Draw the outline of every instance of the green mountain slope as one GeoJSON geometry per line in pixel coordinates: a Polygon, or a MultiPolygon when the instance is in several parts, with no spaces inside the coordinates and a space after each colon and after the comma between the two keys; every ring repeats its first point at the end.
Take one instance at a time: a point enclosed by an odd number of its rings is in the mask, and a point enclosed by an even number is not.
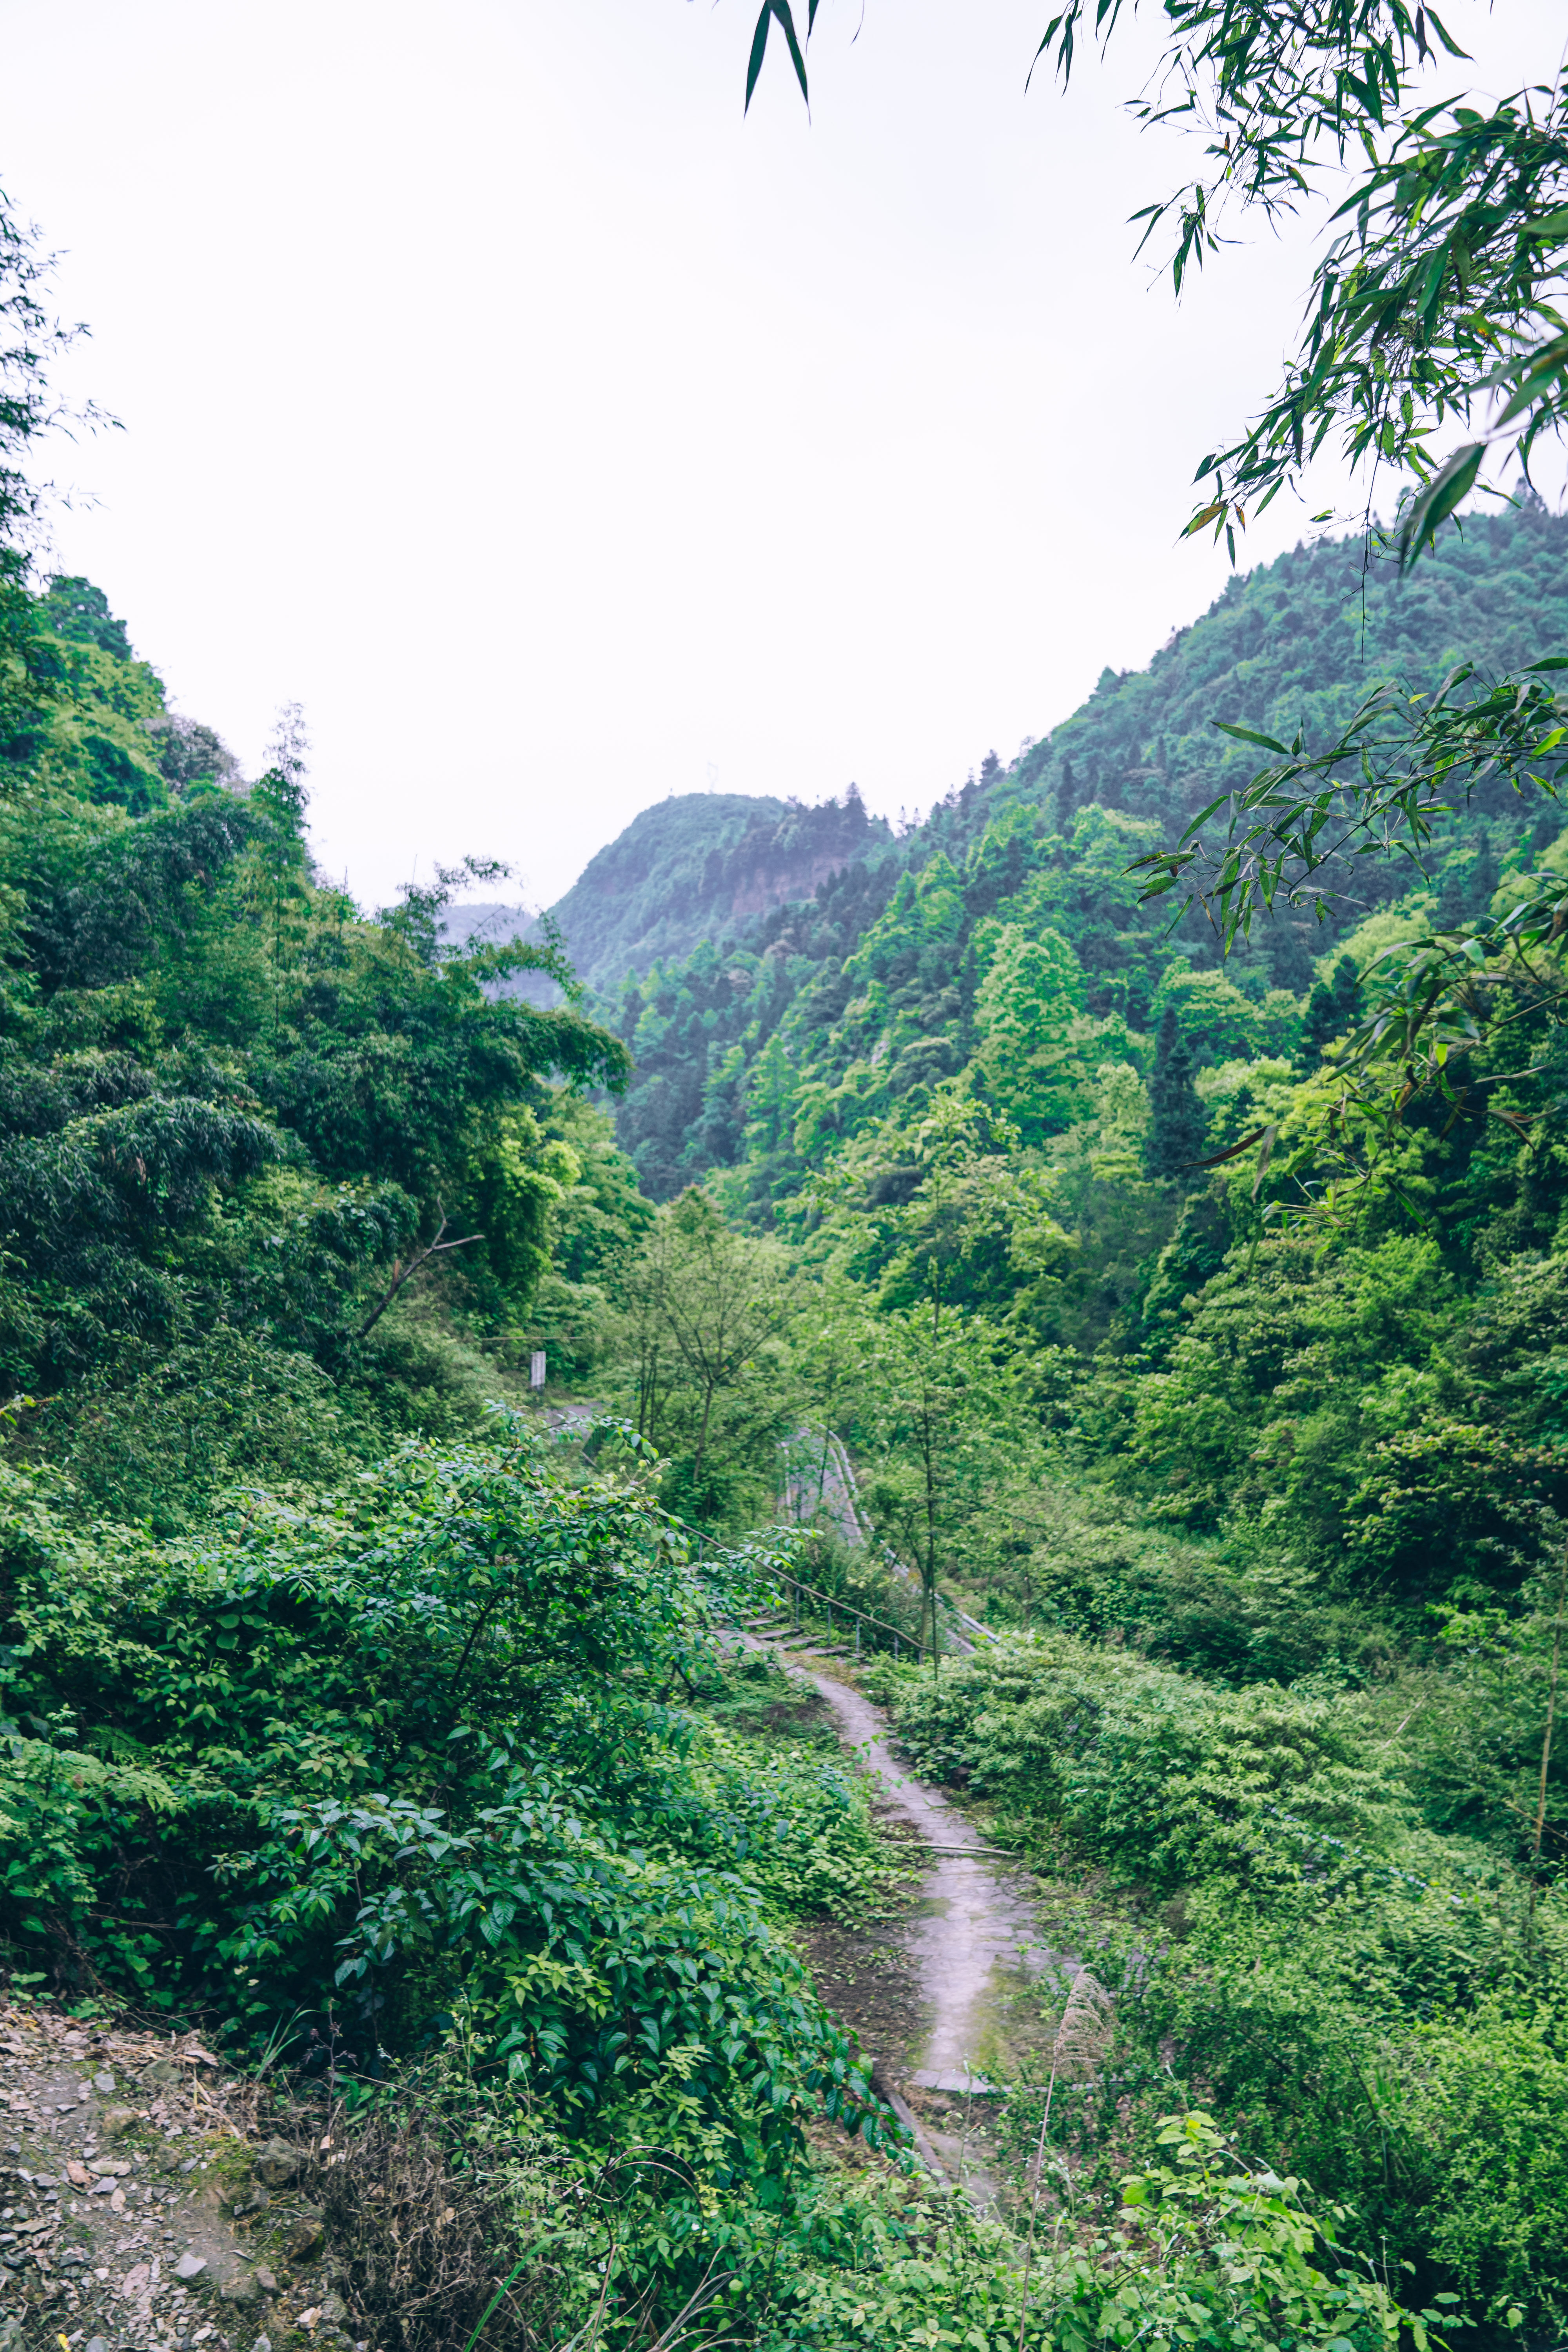
{"type": "Polygon", "coordinates": [[[792,901],[808,900],[827,879],[857,857],[876,857],[891,841],[886,823],[869,817],[853,786],[844,801],[812,807],[773,798],[709,793],[675,796],[645,811],[590,862],[577,882],[550,911],[581,979],[603,992],[661,958],[686,956],[710,936],[741,937],[768,911],[792,901]]]}
{"type": "MultiPolygon", "coordinates": [[[[1215,719],[1312,735],[1340,724],[1383,677],[1434,686],[1465,653],[1499,670],[1568,642],[1568,524],[1533,506],[1466,522],[1406,583],[1350,541],[1301,548],[1242,579],[1139,673],[1105,673],[1089,701],[1005,772],[994,764],[878,858],[857,859],[819,887],[811,904],[778,908],[745,930],[721,925],[693,954],[655,961],[623,988],[614,1019],[637,1066],[618,1116],[618,1137],[653,1195],[663,1198],[710,1169],[734,1169],[750,1213],[766,1221],[847,1139],[909,1097],[969,1067],[996,1028],[1003,996],[1036,986],[1017,961],[1025,945],[1052,932],[1069,947],[1076,970],[1063,980],[1079,1031],[1068,1040],[1054,1107],[1029,1113],[1035,1136],[1065,1129],[1108,1055],[1144,1069],[1163,1013],[1173,1004],[1199,1066],[1242,1053],[1295,1051],[1319,960],[1410,885],[1408,866],[1363,860],[1330,877],[1341,889],[1322,925],[1301,914],[1267,922],[1225,966],[1201,917],[1171,927],[1165,907],[1140,910],[1129,860],[1179,834],[1194,812],[1251,772],[1258,755],[1215,730],[1215,719]],[[1004,931],[1012,978],[987,982],[1004,931]]],[[[1556,836],[1556,813],[1495,786],[1457,814],[1427,860],[1437,915],[1451,920],[1486,903],[1504,869],[1556,836]]],[[[596,863],[610,870],[635,826],[596,863]]]]}
{"type": "MultiPolygon", "coordinates": [[[[853,860],[877,861],[889,852],[893,839],[884,820],[869,818],[853,784],[843,801],[812,806],[766,796],[701,794],[673,796],[643,812],[591,861],[573,887],[548,911],[579,977],[596,992],[614,991],[632,973],[665,958],[684,958],[710,937],[745,937],[771,910],[806,900],[853,860]]],[[[521,905],[474,901],[451,907],[444,917],[445,935],[454,941],[542,937],[540,920],[521,905]]],[[[551,984],[533,974],[509,983],[509,991],[544,1002],[555,1001],[551,984]]]]}
{"type": "Polygon", "coordinates": [[[620,1245],[632,1187],[603,1119],[559,1081],[619,1076],[620,1046],[577,1013],[498,997],[520,959],[489,946],[460,952],[440,938],[443,892],[414,892],[372,919],[311,875],[300,776],[286,769],[235,790],[232,761],[211,731],[171,718],[159,682],[89,583],[64,581],[37,604],[40,696],[0,746],[0,1373],[12,1403],[0,1432],[53,1461],[75,1499],[175,1527],[242,1461],[258,1475],[309,1478],[381,1448],[393,1428],[473,1426],[552,1287],[565,1316],[605,1247],[620,1245]],[[417,1331],[407,1310],[432,1298],[433,1277],[446,1278],[442,1328],[417,1331]],[[460,1216],[464,1245],[458,1264],[418,1255],[460,1216]],[[468,1345],[498,1341],[482,1366],[468,1345]]]}

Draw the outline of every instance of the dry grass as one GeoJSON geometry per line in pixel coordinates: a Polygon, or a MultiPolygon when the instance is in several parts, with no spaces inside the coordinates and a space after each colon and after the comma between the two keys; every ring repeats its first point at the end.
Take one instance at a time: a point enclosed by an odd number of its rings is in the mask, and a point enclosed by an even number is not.
{"type": "Polygon", "coordinates": [[[335,2109],[310,2156],[304,2186],[321,2213],[343,2294],[375,2343],[405,2352],[460,2352],[480,2330],[479,2352],[529,2352],[554,2339],[565,2286],[560,2264],[544,2251],[552,2193],[523,2135],[509,2134],[486,2114],[437,2087],[411,2089],[356,2120],[335,2109]]]}

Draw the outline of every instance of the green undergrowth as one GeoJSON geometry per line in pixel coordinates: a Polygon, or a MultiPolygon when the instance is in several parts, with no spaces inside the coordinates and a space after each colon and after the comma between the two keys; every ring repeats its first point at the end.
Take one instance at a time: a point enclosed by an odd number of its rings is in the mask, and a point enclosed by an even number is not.
{"type": "Polygon", "coordinates": [[[744,1777],[746,1815],[753,1826],[748,1848],[750,1873],[760,1892],[791,1919],[825,1915],[848,1923],[883,1914],[894,1889],[907,1874],[907,1858],[879,1832],[871,1814],[868,1782],[856,1769],[817,1696],[762,1654],[741,1653],[722,1657],[700,1692],[698,1786],[705,1774],[744,1777]]]}
{"type": "MultiPolygon", "coordinates": [[[[1050,1940],[1085,1958],[1115,2000],[1114,2038],[1089,2081],[1056,2096],[1050,2134],[1091,2214],[1104,2210],[1133,2147],[1174,2103],[1206,2106],[1240,2144],[1346,2209],[1346,2242],[1412,2268],[1417,2293],[1454,2294],[1500,2341],[1521,2315],[1534,2329],[1560,2328],[1565,2314],[1561,2257],[1568,2212],[1560,2121],[1568,2088],[1568,1906],[1550,1881],[1535,1885],[1510,1835],[1478,1804],[1468,1835],[1451,1827],[1451,1793],[1436,1785],[1424,1752],[1390,1738],[1390,1694],[1211,1685],[1128,1651],[1054,1636],[1008,1642],[941,1674],[879,1666],[872,1677],[917,1768],[977,1799],[997,1836],[1026,1854],[1047,1885],[1050,1940]]],[[[1044,2110],[1043,2092],[1023,2092],[1009,2108],[1016,2159],[1026,2161],[1044,2110]]],[[[1046,1979],[1041,1999],[1059,2009],[1068,1980],[1046,1979]]]]}
{"type": "Polygon", "coordinates": [[[1405,2308],[1378,2273],[1342,2243],[1333,2209],[1314,2209],[1299,2183],[1255,2165],[1201,2113],[1167,2118],[1152,2131],[1124,2196],[1103,2227],[1069,2232],[1048,2221],[1033,2243],[919,2173],[878,2163],[848,2170],[816,2144],[752,2196],[706,2194],[684,2151],[667,2143],[593,2147],[563,2136],[544,2112],[486,2078],[482,2043],[455,2036],[439,2054],[386,2085],[373,2105],[331,2117],[331,2158],[317,2158],[306,2191],[321,2202],[359,2311],[408,2352],[436,2352],[467,2336],[487,2311],[486,2335],[505,2352],[590,2341],[616,2347],[742,2339],[770,2352],[900,2352],[910,2344],[950,2352],[1082,2352],[1096,2342],[1131,2345],[1148,2334],[1201,2347],[1277,2345],[1282,2352],[1393,2352],[1402,2337],[1425,2352],[1446,2314],[1405,2308]]]}
{"type": "Polygon", "coordinates": [[[789,1954],[784,1922],[879,1867],[862,1800],[844,1767],[823,1758],[803,1777],[675,1699],[712,1673],[707,1626],[715,1577],[748,1575],[745,1563],[694,1566],[685,1538],[625,1472],[593,1471],[513,1420],[479,1445],[408,1444],[375,1471],[303,1504],[238,1495],[197,1535],[171,1542],[110,1521],[85,1529],[59,1510],[47,1478],[8,1469],[0,1565],[5,1611],[0,1925],[17,1966],[45,1966],[68,1991],[119,1987],[154,2007],[206,2019],[242,2050],[314,2040],[362,2075],[440,2035],[456,2004],[485,2026],[498,2067],[590,2136],[622,2111],[699,2116],[715,2165],[764,2163],[806,2091],[878,2128],[855,2059],[789,1954]]]}
{"type": "Polygon", "coordinates": [[[230,1496],[195,1534],[174,1538],[63,1511],[47,1475],[8,1467],[0,1564],[6,1622],[0,1746],[0,1930],[9,1968],[88,2008],[126,2000],[202,2024],[237,2062],[282,2067],[303,2099],[330,2075],[359,2130],[386,2130],[433,2080],[457,2085],[437,2123],[441,2179],[484,2175],[464,2210],[492,2278],[502,2242],[515,2271],[511,2343],[558,2342],[586,2326],[628,2349],[695,2317],[769,2347],[1073,2346],[1118,2330],[1130,2297],[1164,2295],[1163,2263],[1205,2320],[1197,2340],[1230,2344],[1247,2312],[1305,2347],[1342,2336],[1363,2352],[1392,2340],[1363,2280],[1352,2311],[1330,2265],[1303,2298],[1278,2263],[1240,2291],[1210,2254],[1213,2225],[1316,2236],[1316,2226],[1273,2213],[1261,2176],[1211,2183],[1212,2219],[1173,2254],[1159,2255],[1124,2215],[1096,2261],[1053,2242],[1026,2276],[1017,2239],[916,2178],[900,2134],[792,1950],[791,1925],[825,1910],[862,1914],[885,1897],[896,1867],[873,1829],[863,1783],[765,1663],[726,1658],[710,1635],[778,1565],[766,1552],[693,1555],[685,1533],[652,1499],[641,1454],[601,1442],[598,1458],[504,1416],[482,1444],[411,1444],[345,1486],[283,1504],[256,1490],[230,1496]]]}

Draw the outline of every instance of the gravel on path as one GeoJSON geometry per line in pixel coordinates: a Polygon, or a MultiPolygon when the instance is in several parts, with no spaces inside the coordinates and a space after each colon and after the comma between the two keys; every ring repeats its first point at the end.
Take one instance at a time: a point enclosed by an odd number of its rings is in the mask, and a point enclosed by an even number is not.
{"type": "Polygon", "coordinates": [[[259,2147],[256,2086],[230,2076],[195,2034],[160,2034],[73,2019],[48,2003],[13,2000],[0,2008],[0,2352],[262,2352],[309,2340],[341,2352],[372,2352],[333,2322],[349,2317],[319,2262],[307,2269],[289,2260],[296,2241],[313,2256],[321,2232],[293,2187],[302,2169],[300,2150],[274,2137],[259,2147]]]}

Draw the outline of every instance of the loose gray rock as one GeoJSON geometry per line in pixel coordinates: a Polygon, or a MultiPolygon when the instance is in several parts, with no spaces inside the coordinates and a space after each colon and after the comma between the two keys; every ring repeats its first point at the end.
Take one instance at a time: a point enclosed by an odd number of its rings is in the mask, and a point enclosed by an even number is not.
{"type": "Polygon", "coordinates": [[[262,2292],[269,2295],[275,2295],[279,2291],[279,2283],[276,2275],[269,2266],[263,2264],[258,2266],[254,2273],[256,2283],[262,2292]]]}
{"type": "Polygon", "coordinates": [[[300,2263],[310,2260],[321,2248],[324,2236],[323,2222],[318,2218],[307,2215],[299,2220],[290,2232],[286,2244],[286,2254],[290,2263],[300,2263]]]}
{"type": "Polygon", "coordinates": [[[246,2304],[255,2300],[259,2291],[256,2278],[248,2273],[241,2272],[224,2281],[219,2289],[220,2301],[236,2304],[246,2304]]]}
{"type": "Polygon", "coordinates": [[[182,2080],[181,2070],[166,2059],[154,2061],[144,2072],[142,2078],[144,2083],[161,2087],[170,2087],[177,2085],[182,2080]]]}
{"type": "Polygon", "coordinates": [[[272,2352],[272,2346],[269,2338],[265,2333],[258,2336],[254,2341],[252,2352],[272,2352]]]}
{"type": "Polygon", "coordinates": [[[180,2258],[174,2268],[174,2275],[179,2280],[187,2282],[200,2275],[206,2268],[205,2259],[188,2252],[180,2258]]]}
{"type": "Polygon", "coordinates": [[[319,2308],[321,2324],[340,2328],[348,2318],[347,2307],[341,2297],[334,2293],[327,2295],[319,2308]]]}
{"type": "Polygon", "coordinates": [[[269,2187],[286,2186],[296,2178],[300,2168],[301,2158],[298,2151],[275,2137],[267,2142],[257,2154],[253,2167],[257,2178],[269,2187]]]}
{"type": "Polygon", "coordinates": [[[100,2336],[95,2336],[89,2341],[84,2352],[108,2352],[107,2339],[100,2336]]]}

